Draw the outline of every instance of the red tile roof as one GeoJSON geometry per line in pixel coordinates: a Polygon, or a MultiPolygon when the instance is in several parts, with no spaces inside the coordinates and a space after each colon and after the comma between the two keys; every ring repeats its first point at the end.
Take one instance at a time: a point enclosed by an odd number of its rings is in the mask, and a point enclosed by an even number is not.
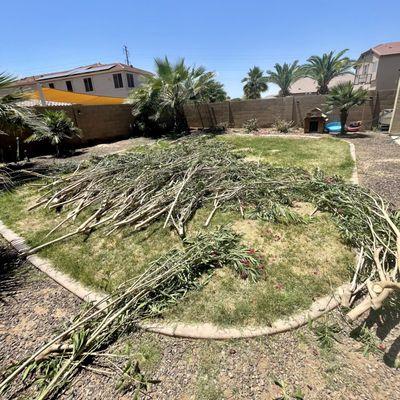
{"type": "Polygon", "coordinates": [[[396,42],[392,42],[388,43],[380,44],[372,48],[372,51],[378,55],[381,56],[397,54],[400,54],[400,41],[396,42]]]}

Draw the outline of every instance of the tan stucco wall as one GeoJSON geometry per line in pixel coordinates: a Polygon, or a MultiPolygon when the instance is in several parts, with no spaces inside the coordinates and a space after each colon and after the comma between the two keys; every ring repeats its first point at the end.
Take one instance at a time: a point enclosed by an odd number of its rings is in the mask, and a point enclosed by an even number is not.
{"type": "Polygon", "coordinates": [[[400,80],[399,80],[395,102],[393,109],[394,109],[390,126],[389,131],[389,133],[394,134],[400,134],[400,80]]]}
{"type": "Polygon", "coordinates": [[[397,84],[400,74],[400,54],[380,57],[379,61],[377,78],[376,85],[377,90],[391,90],[396,88],[397,84]]]}

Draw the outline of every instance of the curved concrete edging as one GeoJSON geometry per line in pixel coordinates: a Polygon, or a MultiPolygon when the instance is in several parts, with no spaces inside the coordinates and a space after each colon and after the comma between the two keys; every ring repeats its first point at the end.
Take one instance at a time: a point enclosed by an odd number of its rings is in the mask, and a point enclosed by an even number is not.
{"type": "MultiPolygon", "coordinates": [[[[297,328],[304,325],[311,320],[316,319],[339,306],[341,297],[349,287],[349,284],[344,284],[336,289],[334,293],[324,297],[315,301],[308,310],[296,314],[288,318],[275,321],[272,325],[268,326],[233,328],[224,328],[208,323],[195,324],[173,323],[152,323],[146,322],[137,325],[141,328],[147,331],[180,338],[201,339],[211,339],[222,340],[227,339],[250,338],[260,336],[277,334],[297,328]]],[[[88,288],[69,276],[55,269],[50,261],[35,255],[31,255],[26,258],[32,265],[40,270],[63,287],[84,301],[95,303],[103,301],[107,294],[93,291],[88,288]]],[[[24,239],[5,226],[0,219],[0,233],[6,241],[20,253],[30,250],[24,239]]],[[[101,308],[107,305],[102,303],[101,308]]]]}
{"type": "Polygon", "coordinates": [[[341,139],[345,142],[349,144],[351,157],[354,163],[353,171],[350,180],[353,184],[359,185],[359,181],[358,174],[357,165],[356,152],[354,143],[344,139],[341,139]]]}

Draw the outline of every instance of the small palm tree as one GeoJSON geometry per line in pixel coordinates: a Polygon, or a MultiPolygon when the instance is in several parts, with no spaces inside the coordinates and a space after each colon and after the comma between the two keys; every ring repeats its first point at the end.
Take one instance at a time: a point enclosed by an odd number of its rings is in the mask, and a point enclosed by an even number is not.
{"type": "Polygon", "coordinates": [[[127,102],[133,104],[133,114],[140,123],[142,129],[151,128],[155,129],[159,126],[166,130],[170,129],[174,129],[179,132],[188,130],[188,126],[184,112],[184,105],[190,102],[203,101],[216,101],[227,98],[222,86],[214,78],[214,72],[208,72],[202,67],[192,67],[186,66],[183,58],[172,64],[166,56],[164,59],[155,59],[156,75],[149,77],[146,83],[140,87],[132,91],[129,96],[127,102]]]}
{"type": "Polygon", "coordinates": [[[17,162],[19,159],[19,137],[24,131],[29,130],[35,132],[41,132],[43,133],[47,131],[46,127],[34,112],[30,109],[21,105],[21,101],[26,100],[26,94],[16,90],[12,85],[15,81],[15,78],[10,75],[3,72],[4,73],[0,73],[0,134],[12,134],[16,137],[17,147],[17,162]]]}
{"type": "Polygon", "coordinates": [[[345,82],[337,85],[332,88],[326,99],[326,105],[331,109],[336,108],[340,110],[341,134],[344,134],[346,131],[346,124],[348,116],[349,110],[353,107],[358,105],[362,105],[366,100],[368,96],[368,91],[361,88],[355,89],[354,85],[350,82],[345,82]]]}
{"type": "Polygon", "coordinates": [[[283,65],[276,63],[274,67],[275,71],[267,70],[267,77],[268,81],[275,84],[280,87],[280,96],[290,96],[290,88],[303,74],[302,70],[298,64],[298,59],[291,64],[285,63],[283,65]]]}
{"type": "Polygon", "coordinates": [[[349,73],[353,73],[352,69],[356,63],[343,55],[349,50],[345,49],[336,54],[332,51],[328,53],[323,54],[322,57],[314,55],[310,57],[302,68],[304,75],[316,80],[318,86],[317,93],[321,94],[325,94],[329,92],[328,86],[333,78],[349,73]]]}
{"type": "Polygon", "coordinates": [[[42,140],[50,142],[51,145],[55,147],[56,155],[59,158],[61,151],[61,146],[66,139],[71,139],[75,137],[79,137],[81,130],[75,126],[72,120],[68,117],[64,111],[46,110],[42,116],[42,120],[48,129],[43,132],[34,132],[25,142],[43,141],[42,140]]]}
{"type": "Polygon", "coordinates": [[[261,98],[261,93],[268,90],[268,79],[263,75],[263,71],[259,67],[255,66],[249,70],[246,77],[242,79],[241,83],[245,83],[243,88],[244,94],[247,99],[257,99],[261,98]]]}

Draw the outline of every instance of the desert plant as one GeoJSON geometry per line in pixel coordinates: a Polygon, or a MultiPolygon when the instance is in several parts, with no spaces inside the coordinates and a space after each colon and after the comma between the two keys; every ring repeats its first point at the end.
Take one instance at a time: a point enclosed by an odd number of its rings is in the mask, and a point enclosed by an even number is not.
{"type": "Polygon", "coordinates": [[[42,120],[48,129],[45,131],[35,132],[25,140],[26,142],[45,141],[49,141],[51,145],[55,147],[56,156],[59,157],[61,153],[63,143],[68,139],[72,139],[75,137],[79,137],[81,130],[74,125],[72,119],[68,117],[64,111],[46,110],[42,116],[42,120]]]}
{"type": "Polygon", "coordinates": [[[257,132],[259,129],[258,125],[258,121],[256,118],[252,118],[247,120],[243,123],[243,127],[245,130],[245,132],[249,134],[253,132],[257,132]]]}
{"type": "Polygon", "coordinates": [[[297,60],[291,64],[285,63],[283,65],[276,63],[274,67],[275,71],[269,70],[266,71],[268,75],[267,76],[268,81],[277,85],[280,89],[279,96],[290,96],[290,88],[302,75],[303,77],[303,72],[299,65],[297,60]]]}
{"type": "Polygon", "coordinates": [[[4,73],[0,73],[0,134],[12,134],[16,137],[17,147],[17,160],[19,160],[19,138],[23,131],[29,130],[35,133],[45,133],[48,131],[46,127],[32,110],[19,104],[28,97],[26,94],[14,88],[15,78],[3,72],[4,73]]]}
{"type": "Polygon", "coordinates": [[[185,65],[184,58],[173,64],[166,57],[163,59],[156,58],[155,63],[156,75],[148,77],[147,81],[140,87],[133,90],[128,97],[127,102],[133,105],[132,113],[136,118],[136,124],[142,130],[152,130],[161,129],[167,131],[173,129],[178,133],[184,131],[188,131],[189,127],[184,112],[184,105],[190,102],[208,102],[225,100],[226,94],[221,84],[215,80],[213,72],[208,72],[202,67],[190,67],[185,65]]]}
{"type": "Polygon", "coordinates": [[[261,93],[267,91],[268,89],[267,79],[264,75],[262,70],[259,67],[255,66],[249,70],[246,77],[242,79],[242,83],[246,83],[243,88],[244,94],[247,99],[258,99],[261,97],[261,93]]]}
{"type": "Polygon", "coordinates": [[[273,124],[273,128],[279,132],[284,133],[288,133],[290,128],[291,128],[295,125],[294,121],[289,121],[282,119],[276,119],[273,124]]]}
{"type": "Polygon", "coordinates": [[[355,89],[354,85],[350,82],[345,82],[337,85],[332,88],[326,99],[326,104],[331,110],[337,107],[340,111],[341,133],[343,135],[346,131],[346,124],[348,116],[349,110],[353,107],[358,105],[362,105],[367,99],[368,95],[368,91],[364,89],[360,88],[355,89]]]}
{"type": "Polygon", "coordinates": [[[325,53],[321,56],[314,55],[309,58],[304,66],[302,66],[301,70],[303,74],[315,80],[318,86],[317,93],[321,94],[325,94],[329,92],[329,84],[333,78],[344,75],[345,74],[352,73],[352,69],[356,63],[349,58],[343,56],[349,49],[344,49],[336,54],[332,51],[328,53],[325,53]]]}

